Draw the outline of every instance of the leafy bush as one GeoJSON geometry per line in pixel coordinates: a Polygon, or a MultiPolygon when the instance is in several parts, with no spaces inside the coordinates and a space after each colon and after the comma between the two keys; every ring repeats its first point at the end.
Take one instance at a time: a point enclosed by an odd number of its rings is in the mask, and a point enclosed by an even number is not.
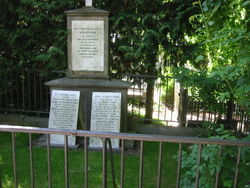
{"type": "MultiPolygon", "coordinates": [[[[221,148],[221,156],[219,156],[220,150],[220,146],[216,145],[203,145],[202,149],[201,162],[198,168],[200,173],[199,188],[207,188],[214,187],[215,181],[216,173],[219,172],[219,187],[229,188],[233,187],[234,181],[235,170],[238,148],[231,146],[226,146],[221,148]]],[[[182,167],[183,172],[180,183],[181,187],[185,188],[194,187],[196,175],[198,154],[198,145],[193,145],[188,147],[187,151],[183,151],[181,169],[182,167]]],[[[250,147],[242,147],[241,154],[239,170],[238,183],[238,187],[249,187],[250,183],[249,173],[250,169],[250,147]]],[[[231,131],[224,129],[223,125],[216,126],[218,127],[214,129],[215,125],[210,124],[213,129],[210,133],[210,138],[216,138],[225,139],[236,140],[231,131]]],[[[250,136],[244,139],[250,140],[250,136]]]]}
{"type": "Polygon", "coordinates": [[[170,84],[165,87],[165,89],[163,86],[163,94],[161,95],[161,99],[162,103],[170,109],[172,110],[174,107],[174,85],[175,84],[171,83],[170,84]]]}

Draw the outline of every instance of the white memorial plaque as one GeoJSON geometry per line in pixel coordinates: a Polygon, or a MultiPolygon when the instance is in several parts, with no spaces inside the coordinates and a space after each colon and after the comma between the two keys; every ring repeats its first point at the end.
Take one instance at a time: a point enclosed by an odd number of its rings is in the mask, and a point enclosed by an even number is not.
{"type": "Polygon", "coordinates": [[[104,21],[74,21],[73,19],[72,24],[72,70],[75,71],[104,71],[104,21]]]}
{"type": "MultiPolygon", "coordinates": [[[[94,131],[113,132],[120,132],[120,128],[121,106],[121,93],[115,92],[93,92],[92,97],[91,121],[90,131],[94,131]]],[[[101,139],[97,138],[90,138],[90,147],[95,147],[99,148],[102,147],[102,143],[101,139]]],[[[117,139],[113,139],[111,140],[112,144],[112,148],[119,148],[119,140],[117,139]]]]}
{"type": "Polygon", "coordinates": [[[92,6],[92,0],[85,0],[85,6],[92,6]]]}
{"type": "MultiPolygon", "coordinates": [[[[77,125],[78,113],[79,105],[80,91],[76,91],[56,90],[52,90],[51,103],[49,119],[49,128],[66,129],[76,130],[77,129],[77,125]]],[[[51,144],[54,144],[59,145],[64,144],[64,136],[62,135],[51,135],[51,144]]],[[[68,139],[68,145],[74,146],[76,140],[75,136],[69,136],[68,139]]]]}

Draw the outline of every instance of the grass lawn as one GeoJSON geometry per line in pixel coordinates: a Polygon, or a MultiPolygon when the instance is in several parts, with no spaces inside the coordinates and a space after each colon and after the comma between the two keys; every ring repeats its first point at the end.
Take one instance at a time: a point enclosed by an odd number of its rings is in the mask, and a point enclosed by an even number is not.
{"type": "MultiPolygon", "coordinates": [[[[28,146],[28,135],[19,133],[16,136],[17,164],[17,168],[19,187],[24,188],[30,187],[29,153],[28,146]]],[[[0,132],[0,171],[3,183],[3,188],[13,187],[12,155],[11,144],[11,133],[4,133],[0,132]]],[[[156,187],[158,159],[159,143],[149,142],[145,142],[144,149],[144,170],[143,187],[152,188],[156,187]]],[[[177,160],[172,156],[176,155],[178,148],[178,144],[164,143],[163,146],[162,183],[162,187],[167,188],[175,187],[177,160]]],[[[83,187],[84,183],[84,154],[83,149],[74,150],[70,148],[69,153],[69,181],[70,187],[75,188],[83,187]]],[[[46,148],[33,146],[33,153],[35,173],[35,187],[42,188],[48,187],[47,182],[47,152],[46,148]]],[[[63,148],[51,148],[52,178],[52,186],[58,188],[64,187],[64,152],[63,148]]],[[[102,152],[93,151],[89,151],[89,188],[98,188],[102,186],[102,152]]],[[[130,188],[138,187],[139,167],[139,154],[125,154],[125,187],[130,188]]],[[[120,180],[120,154],[114,154],[116,180],[119,188],[120,180]]],[[[111,182],[110,164],[108,162],[108,183],[109,181],[108,187],[112,187],[111,182]]],[[[33,135],[34,139],[38,137],[38,135],[33,135]]]]}

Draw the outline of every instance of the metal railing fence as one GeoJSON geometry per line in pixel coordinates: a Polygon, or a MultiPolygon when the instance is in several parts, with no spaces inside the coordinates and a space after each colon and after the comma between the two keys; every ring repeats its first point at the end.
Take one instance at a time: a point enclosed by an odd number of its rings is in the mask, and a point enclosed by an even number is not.
{"type": "MultiPolygon", "coordinates": [[[[162,179],[162,167],[163,151],[162,147],[163,143],[176,143],[179,145],[177,161],[176,178],[176,188],[180,187],[180,181],[182,177],[181,169],[182,163],[182,154],[184,145],[189,144],[198,144],[198,154],[196,160],[197,168],[187,169],[191,171],[195,169],[196,171],[194,187],[199,187],[200,175],[200,166],[202,163],[203,147],[209,145],[217,145],[221,148],[228,146],[234,146],[238,148],[237,157],[235,164],[231,164],[231,168],[235,168],[234,175],[233,187],[236,188],[239,177],[239,169],[243,166],[250,165],[248,164],[241,163],[242,148],[245,147],[250,148],[250,141],[243,141],[201,138],[183,137],[152,135],[140,134],[118,133],[92,132],[93,131],[75,130],[53,129],[46,128],[24,127],[18,126],[0,125],[0,132],[12,132],[12,151],[13,173],[14,187],[18,188],[18,175],[17,170],[18,162],[16,158],[16,153],[19,148],[16,147],[16,142],[15,133],[25,133],[29,134],[29,154],[31,187],[35,187],[35,180],[33,156],[34,154],[31,134],[47,134],[47,160],[48,176],[47,183],[48,187],[53,187],[53,183],[52,179],[53,175],[51,172],[51,152],[50,135],[55,134],[64,135],[64,184],[66,188],[70,187],[69,177],[68,154],[68,136],[84,137],[84,175],[84,186],[85,188],[89,187],[88,178],[88,170],[89,154],[88,139],[91,137],[99,138],[103,140],[102,169],[102,187],[104,188],[108,187],[107,182],[107,144],[109,145],[110,153],[112,156],[112,148],[110,139],[120,139],[121,144],[120,149],[120,179],[119,183],[121,188],[124,187],[126,167],[125,160],[125,146],[124,142],[127,140],[133,140],[138,141],[140,146],[139,157],[139,168],[138,187],[140,188],[145,187],[144,182],[144,172],[145,168],[144,157],[145,157],[144,150],[144,142],[159,142],[159,148],[158,159],[156,162],[157,166],[157,172],[155,184],[155,187],[160,188],[162,179]]],[[[111,160],[113,183],[113,187],[116,187],[118,180],[116,180],[114,174],[115,174],[113,164],[113,157],[111,156],[111,160]]],[[[214,188],[219,186],[218,182],[220,177],[220,170],[218,170],[214,178],[214,188]]],[[[4,173],[3,175],[0,170],[0,184],[3,179],[4,173]]],[[[221,149],[219,155],[220,158],[221,149]]],[[[1,156],[1,150],[0,152],[0,158],[1,156]]]]}

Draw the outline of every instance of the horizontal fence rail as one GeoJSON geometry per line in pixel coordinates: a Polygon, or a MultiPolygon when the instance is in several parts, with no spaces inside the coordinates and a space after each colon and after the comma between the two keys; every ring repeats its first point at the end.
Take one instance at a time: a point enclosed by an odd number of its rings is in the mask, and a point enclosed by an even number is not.
{"type": "Polygon", "coordinates": [[[220,145],[239,146],[250,146],[250,142],[248,141],[234,140],[212,139],[193,137],[186,137],[166,136],[158,135],[142,134],[124,133],[102,132],[92,131],[78,130],[56,129],[47,128],[27,127],[20,126],[4,125],[0,125],[0,131],[5,132],[16,132],[25,133],[48,134],[53,134],[64,135],[73,136],[88,137],[92,137],[116,139],[123,139],[130,140],[145,141],[164,142],[194,144],[216,144],[220,145]]]}
{"type": "MultiPolygon", "coordinates": [[[[120,187],[124,187],[126,181],[125,176],[126,168],[125,159],[125,146],[124,141],[129,140],[139,141],[139,169],[134,169],[134,171],[138,171],[139,175],[138,180],[138,187],[145,187],[144,183],[145,179],[144,174],[146,164],[145,163],[145,142],[159,142],[159,149],[157,161],[155,161],[157,167],[155,183],[155,187],[161,188],[162,176],[162,161],[164,153],[162,143],[174,143],[179,144],[179,149],[177,150],[178,156],[176,160],[178,165],[176,171],[176,183],[175,187],[180,187],[180,182],[182,178],[182,161],[184,144],[189,144],[198,145],[198,150],[196,164],[196,174],[194,187],[199,187],[199,183],[201,174],[199,166],[202,164],[202,160],[203,148],[208,145],[216,145],[220,146],[218,156],[222,155],[221,147],[233,146],[238,148],[237,157],[235,164],[233,187],[237,187],[240,165],[248,165],[246,164],[241,164],[241,155],[243,147],[250,147],[250,141],[236,140],[210,139],[205,138],[185,137],[166,136],[158,135],[139,134],[121,133],[99,132],[80,130],[53,129],[45,128],[28,127],[4,125],[0,125],[0,132],[12,132],[12,152],[13,174],[14,187],[18,187],[18,170],[17,172],[18,162],[16,158],[18,150],[15,134],[18,133],[27,133],[29,136],[29,140],[28,149],[29,147],[30,173],[31,187],[35,187],[35,180],[36,178],[34,170],[35,167],[33,159],[34,147],[32,147],[32,143],[31,134],[43,134],[47,135],[47,149],[48,187],[53,187],[53,174],[51,171],[53,164],[51,164],[51,149],[50,136],[51,134],[64,135],[64,180],[66,188],[70,187],[69,176],[69,166],[68,162],[69,158],[68,150],[69,152],[68,139],[69,136],[75,136],[84,138],[84,158],[83,160],[85,165],[83,169],[84,185],[85,187],[89,187],[89,174],[88,170],[89,162],[89,148],[87,144],[88,138],[93,137],[99,138],[103,140],[102,157],[102,188],[110,187],[112,186],[108,186],[107,175],[108,171],[107,169],[108,159],[107,152],[109,148],[110,160],[113,187],[117,187],[118,179],[115,178],[115,170],[112,151],[111,139],[120,139],[121,143],[120,152],[120,187]]],[[[218,170],[215,179],[215,187],[218,187],[218,182],[220,174],[218,170]]],[[[3,180],[3,174],[0,174],[0,184],[3,180]]],[[[0,152],[0,159],[1,157],[1,150],[0,152]]]]}

